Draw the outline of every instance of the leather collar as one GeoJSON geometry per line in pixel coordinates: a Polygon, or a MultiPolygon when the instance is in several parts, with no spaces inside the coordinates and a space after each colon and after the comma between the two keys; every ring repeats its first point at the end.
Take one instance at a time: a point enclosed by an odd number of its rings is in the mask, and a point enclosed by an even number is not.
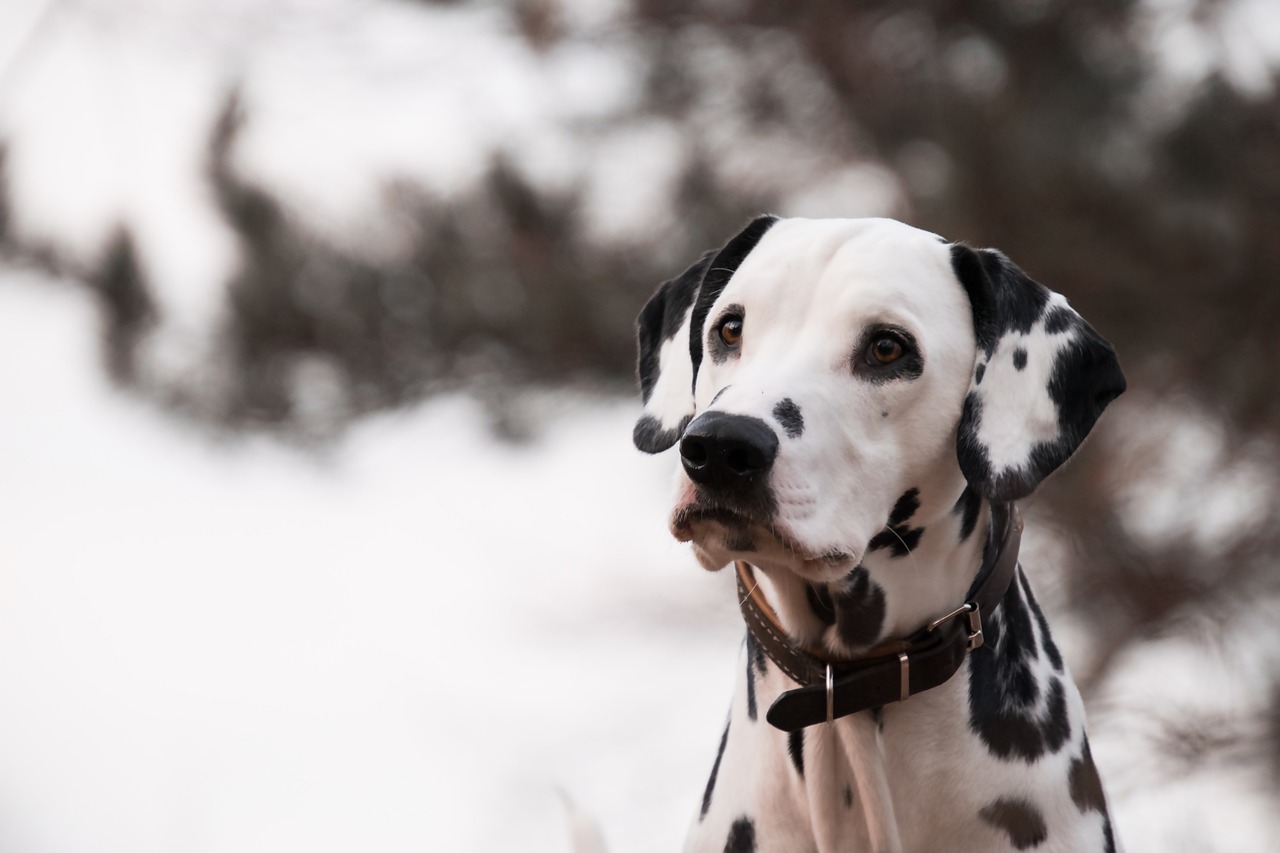
{"type": "Polygon", "coordinates": [[[1005,594],[1015,574],[1023,522],[1013,504],[993,504],[992,520],[1000,531],[998,547],[983,564],[964,604],[905,639],[884,642],[858,658],[834,660],[790,640],[756,583],[751,566],[741,560],[735,563],[741,611],[755,642],[780,669],[801,686],[780,694],[768,711],[765,719],[776,728],[789,732],[901,700],[946,683],[960,667],[967,653],[983,645],[982,616],[993,612],[1005,594]]]}

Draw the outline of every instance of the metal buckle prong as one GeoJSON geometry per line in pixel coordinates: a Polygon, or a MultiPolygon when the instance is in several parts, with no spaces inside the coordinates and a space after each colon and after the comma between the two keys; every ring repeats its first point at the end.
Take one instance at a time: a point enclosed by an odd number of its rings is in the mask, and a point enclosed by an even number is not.
{"type": "Polygon", "coordinates": [[[904,701],[910,698],[910,663],[908,655],[904,652],[900,652],[898,656],[900,663],[900,701],[904,701]]]}
{"type": "Polygon", "coordinates": [[[928,624],[925,632],[932,632],[940,625],[962,614],[968,613],[969,623],[969,635],[967,641],[966,651],[972,651],[984,645],[984,638],[981,623],[981,613],[979,605],[975,602],[967,602],[958,608],[928,624]]]}

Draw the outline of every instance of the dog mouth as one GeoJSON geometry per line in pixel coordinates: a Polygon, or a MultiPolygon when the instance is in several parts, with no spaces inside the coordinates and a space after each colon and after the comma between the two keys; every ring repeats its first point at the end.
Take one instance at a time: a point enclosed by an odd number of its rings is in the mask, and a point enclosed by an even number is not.
{"type": "Polygon", "coordinates": [[[814,549],[803,544],[784,526],[771,517],[742,507],[728,506],[703,499],[697,499],[680,507],[673,512],[670,523],[671,534],[680,542],[693,542],[696,549],[721,565],[733,559],[749,559],[764,558],[774,562],[788,563],[800,568],[802,574],[826,575],[833,572],[843,573],[857,563],[855,556],[843,548],[833,547],[814,549]]]}

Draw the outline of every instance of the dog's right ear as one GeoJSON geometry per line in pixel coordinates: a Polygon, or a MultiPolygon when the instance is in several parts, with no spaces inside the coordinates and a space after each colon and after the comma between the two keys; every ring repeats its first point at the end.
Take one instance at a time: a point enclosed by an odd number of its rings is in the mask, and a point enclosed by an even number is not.
{"type": "Polygon", "coordinates": [[[644,409],[633,430],[633,440],[637,448],[647,453],[658,453],[670,448],[679,439],[694,412],[693,373],[689,342],[691,313],[703,278],[718,250],[710,250],[679,276],[663,283],[644,307],[637,320],[638,374],[644,409]]]}

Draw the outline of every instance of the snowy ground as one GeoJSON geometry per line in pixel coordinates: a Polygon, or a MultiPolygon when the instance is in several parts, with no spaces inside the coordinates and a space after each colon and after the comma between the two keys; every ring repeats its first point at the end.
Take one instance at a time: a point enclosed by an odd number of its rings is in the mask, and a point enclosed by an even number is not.
{"type": "MultiPolygon", "coordinates": [[[[706,575],[663,531],[669,463],[635,453],[628,443],[634,403],[565,398],[533,444],[515,448],[492,439],[476,404],[456,397],[362,423],[341,445],[317,458],[263,439],[218,443],[105,386],[97,367],[93,305],[84,292],[10,270],[0,272],[0,388],[5,389],[0,488],[0,851],[7,853],[252,853],[256,851],[563,851],[569,848],[559,789],[600,821],[612,851],[675,850],[700,795],[727,704],[741,630],[727,577],[706,575]]],[[[1130,851],[1273,849],[1277,828],[1258,778],[1212,767],[1180,779],[1154,779],[1141,721],[1186,695],[1191,674],[1214,664],[1189,648],[1157,650],[1126,666],[1104,709],[1095,709],[1093,740],[1130,851]]],[[[1247,698],[1247,679],[1219,672],[1220,690],[1247,698]]]]}
{"type": "Polygon", "coordinates": [[[697,801],[725,712],[740,631],[726,579],[705,574],[663,532],[666,467],[630,449],[631,404],[565,402],[546,437],[523,449],[494,442],[476,406],[456,398],[366,423],[321,460],[262,441],[220,446],[185,432],[99,381],[90,301],[82,293],[0,277],[0,388],[6,390],[0,506],[0,849],[9,853],[144,851],[566,850],[567,840],[557,787],[603,821],[614,851],[674,848],[697,801]]]}

